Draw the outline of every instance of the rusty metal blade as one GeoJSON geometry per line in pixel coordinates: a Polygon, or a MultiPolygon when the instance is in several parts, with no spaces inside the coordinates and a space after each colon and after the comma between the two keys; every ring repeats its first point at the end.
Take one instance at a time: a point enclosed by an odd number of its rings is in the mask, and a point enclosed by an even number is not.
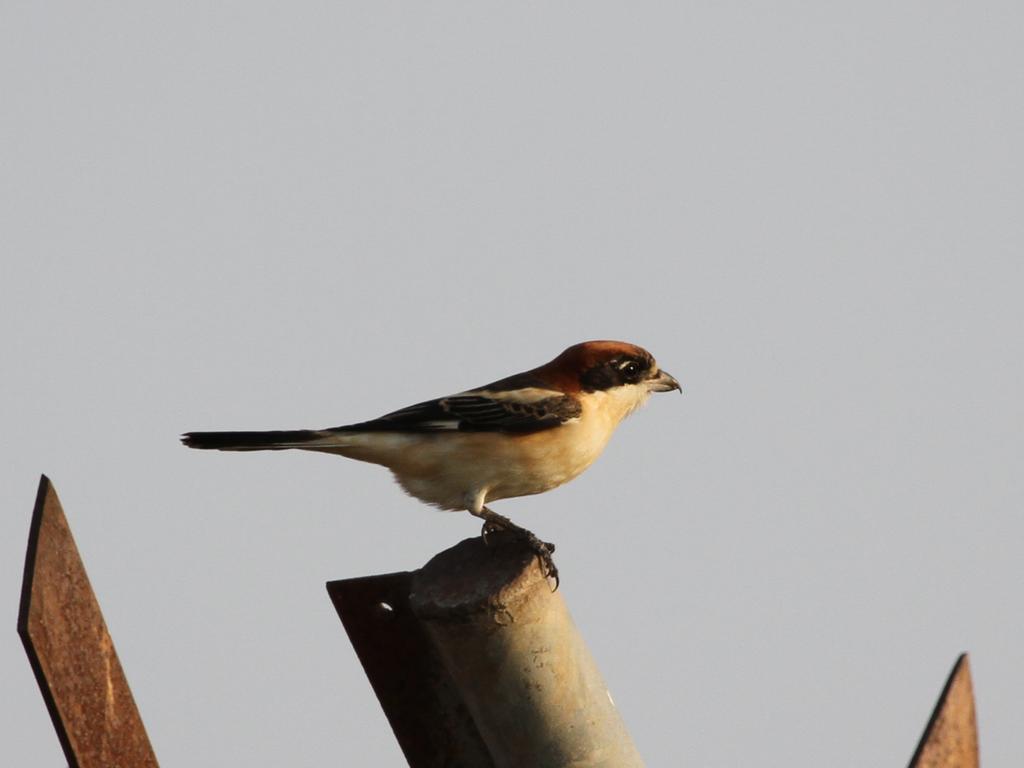
{"type": "Polygon", "coordinates": [[[475,725],[424,630],[410,609],[409,600],[412,574],[404,572],[392,574],[327,582],[327,590],[369,680],[411,768],[493,768],[494,763],[475,725]]]}
{"type": "Polygon", "coordinates": [[[968,657],[966,653],[960,655],[949,677],[908,768],[979,768],[978,738],[975,705],[968,657]]]}
{"type": "Polygon", "coordinates": [[[69,764],[74,768],[157,766],[157,762],[55,490],[46,476],[41,478],[31,525],[17,628],[69,764]]]}

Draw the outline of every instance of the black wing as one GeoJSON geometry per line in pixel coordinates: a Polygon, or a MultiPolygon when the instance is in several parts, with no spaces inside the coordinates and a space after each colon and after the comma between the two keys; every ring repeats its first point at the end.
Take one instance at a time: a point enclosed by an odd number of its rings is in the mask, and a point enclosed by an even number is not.
{"type": "Polygon", "coordinates": [[[336,431],[384,431],[407,432],[480,431],[524,433],[553,428],[581,415],[581,405],[571,396],[554,394],[550,397],[527,400],[516,399],[511,393],[496,397],[469,392],[424,402],[391,413],[371,421],[336,428],[336,431]]]}

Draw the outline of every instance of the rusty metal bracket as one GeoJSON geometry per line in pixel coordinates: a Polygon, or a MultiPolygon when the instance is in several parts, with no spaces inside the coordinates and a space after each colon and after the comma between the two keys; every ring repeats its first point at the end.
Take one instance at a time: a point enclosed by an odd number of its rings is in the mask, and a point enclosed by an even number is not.
{"type": "Polygon", "coordinates": [[[491,768],[494,764],[439,657],[410,608],[411,572],[327,582],[327,591],[410,766],[414,768],[491,768]]]}
{"type": "Polygon", "coordinates": [[[157,766],[157,762],[101,612],[56,493],[46,475],[41,477],[31,524],[17,628],[69,765],[73,768],[102,768],[115,765],[124,768],[157,766]]]}

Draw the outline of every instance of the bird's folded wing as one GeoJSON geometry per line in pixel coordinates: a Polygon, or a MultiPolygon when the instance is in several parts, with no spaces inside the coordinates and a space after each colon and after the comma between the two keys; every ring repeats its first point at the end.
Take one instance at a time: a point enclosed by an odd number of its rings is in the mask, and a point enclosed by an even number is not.
{"type": "Polygon", "coordinates": [[[397,411],[371,421],[335,428],[343,432],[366,431],[438,432],[456,430],[525,433],[556,427],[580,416],[582,407],[574,397],[551,391],[545,396],[538,396],[538,390],[523,392],[521,397],[515,392],[478,390],[420,403],[397,411]]]}

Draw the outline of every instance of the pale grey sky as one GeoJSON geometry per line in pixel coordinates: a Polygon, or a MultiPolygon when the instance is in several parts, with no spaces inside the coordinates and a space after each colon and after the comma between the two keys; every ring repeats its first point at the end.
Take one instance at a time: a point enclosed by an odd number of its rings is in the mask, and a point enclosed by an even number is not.
{"type": "Polygon", "coordinates": [[[0,466],[0,572],[10,625],[0,636],[0,763],[59,766],[63,758],[14,629],[23,554],[39,472],[56,483],[158,755],[165,766],[399,766],[402,758],[323,589],[326,580],[413,568],[480,527],[466,515],[438,513],[404,496],[380,468],[309,454],[203,454],[178,446],[184,429],[320,427],[359,420],[540,364],[574,341],[611,336],[645,345],[683,384],[685,396],[660,396],[624,425],[589,473],[550,495],[502,502],[496,509],[557,543],[564,593],[650,766],[885,766],[906,764],[956,654],[972,652],[985,767],[1019,766],[1024,659],[1022,253],[1024,249],[1024,11],[1019,3],[74,3],[8,2],[0,9],[0,341],[6,446],[0,466]]]}

